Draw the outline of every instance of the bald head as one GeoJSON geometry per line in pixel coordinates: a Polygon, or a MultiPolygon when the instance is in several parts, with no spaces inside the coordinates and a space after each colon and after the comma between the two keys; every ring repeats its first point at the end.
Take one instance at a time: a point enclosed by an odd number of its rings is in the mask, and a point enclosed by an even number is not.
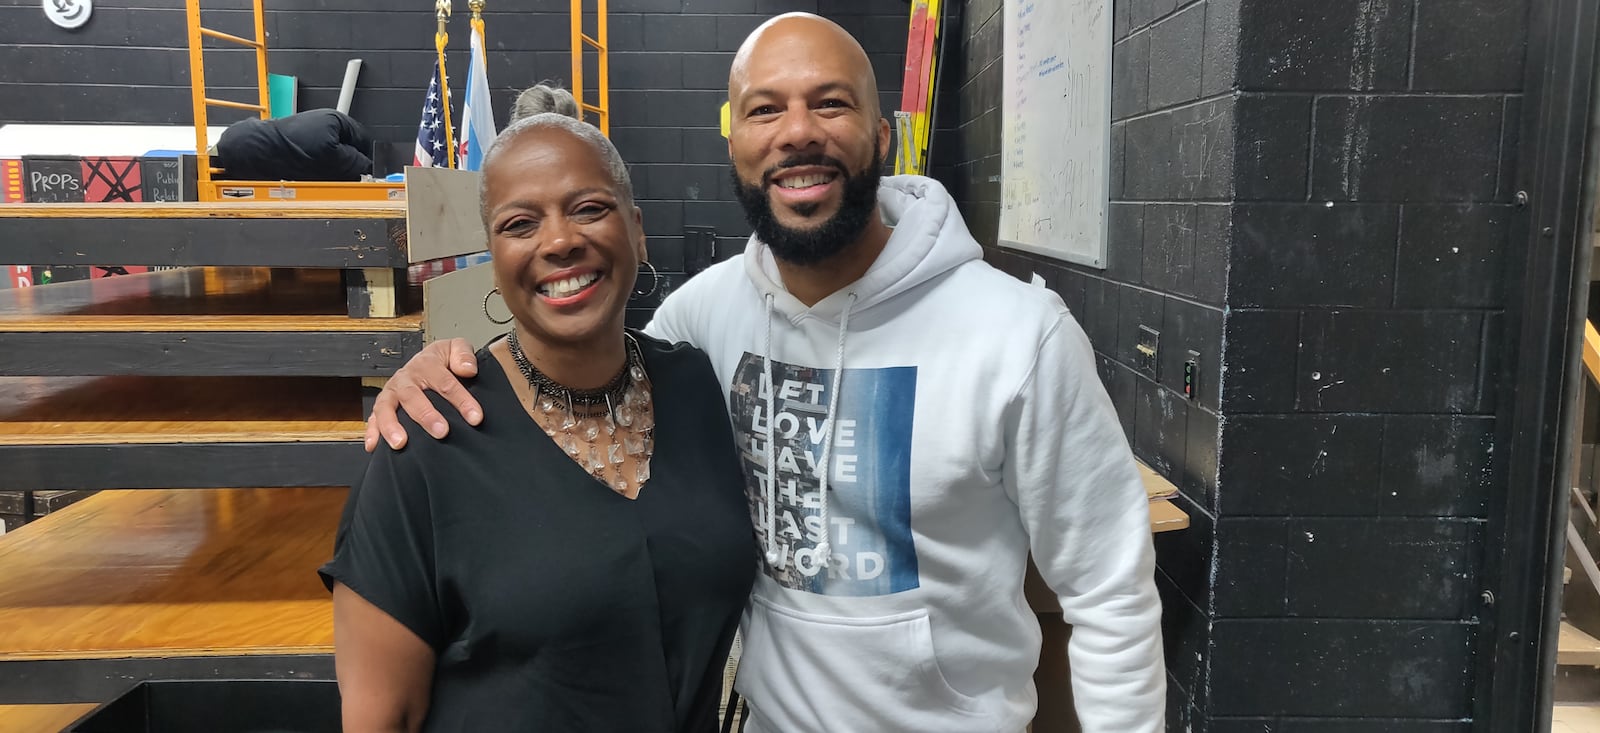
{"type": "Polygon", "coordinates": [[[734,58],[729,77],[729,99],[734,101],[753,89],[762,89],[776,73],[814,67],[824,62],[829,66],[834,66],[851,80],[862,104],[872,117],[881,116],[876,78],[866,52],[856,39],[835,22],[814,14],[797,12],[776,16],[763,23],[746,38],[734,58]]]}

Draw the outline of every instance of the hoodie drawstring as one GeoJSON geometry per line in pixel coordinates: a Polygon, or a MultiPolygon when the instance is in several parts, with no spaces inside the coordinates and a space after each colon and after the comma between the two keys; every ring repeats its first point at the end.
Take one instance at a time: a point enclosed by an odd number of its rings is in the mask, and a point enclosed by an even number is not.
{"type": "Polygon", "coordinates": [[[829,515],[829,483],[831,472],[831,456],[844,367],[843,363],[850,311],[857,298],[856,293],[849,293],[849,299],[842,310],[839,330],[835,365],[823,438],[823,451],[821,461],[821,475],[819,485],[822,538],[814,550],[824,563],[831,565],[831,531],[829,515]]]}
{"type": "MultiPolygon", "coordinates": [[[[824,565],[831,565],[832,556],[829,508],[829,488],[834,431],[844,369],[844,359],[850,312],[858,297],[852,292],[841,313],[833,378],[829,394],[829,404],[824,423],[823,447],[819,467],[819,495],[822,536],[814,551],[824,565]]],[[[772,331],[775,296],[769,292],[765,297],[766,313],[766,324],[763,361],[767,383],[765,436],[766,444],[766,473],[765,496],[767,511],[764,520],[767,537],[766,560],[775,567],[781,559],[776,543],[776,470],[774,433],[776,387],[772,369],[772,331]]]]}
{"type": "Polygon", "coordinates": [[[767,540],[766,559],[769,564],[776,567],[780,559],[776,541],[776,497],[775,484],[777,480],[774,455],[776,448],[774,440],[775,406],[775,389],[772,366],[772,328],[775,297],[769,292],[765,297],[766,323],[765,338],[763,349],[763,378],[766,382],[765,406],[766,410],[765,430],[766,462],[765,502],[767,510],[764,519],[767,540]]]}

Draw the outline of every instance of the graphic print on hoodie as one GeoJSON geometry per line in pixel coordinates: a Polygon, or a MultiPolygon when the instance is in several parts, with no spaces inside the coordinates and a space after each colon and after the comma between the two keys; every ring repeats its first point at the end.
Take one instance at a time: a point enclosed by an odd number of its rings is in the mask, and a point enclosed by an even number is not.
{"type": "Polygon", "coordinates": [[[833,425],[828,521],[830,533],[823,533],[819,467],[829,432],[829,407],[834,370],[797,366],[773,360],[770,378],[761,379],[765,359],[746,352],[737,367],[729,397],[737,442],[749,482],[747,494],[759,545],[777,552],[774,561],[762,564],[767,575],[785,588],[834,596],[881,596],[919,587],[919,574],[911,527],[910,490],[911,444],[917,371],[915,367],[847,368],[840,382],[839,410],[833,425]],[[771,403],[775,417],[770,433],[777,448],[768,461],[767,405],[771,403]],[[831,563],[819,556],[818,546],[826,537],[831,543],[831,563]]]}

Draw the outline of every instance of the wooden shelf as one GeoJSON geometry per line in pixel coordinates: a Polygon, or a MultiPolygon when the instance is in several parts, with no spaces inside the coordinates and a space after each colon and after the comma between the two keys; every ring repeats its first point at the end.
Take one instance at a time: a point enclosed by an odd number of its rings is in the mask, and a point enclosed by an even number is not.
{"type": "Polygon", "coordinates": [[[1184,529],[1190,526],[1190,519],[1188,515],[1176,506],[1169,500],[1164,499],[1152,501],[1149,508],[1152,533],[1159,533],[1184,529]]]}
{"type": "Polygon", "coordinates": [[[275,270],[267,268],[187,268],[0,291],[0,374],[32,376],[171,375],[388,376],[419,350],[424,340],[422,314],[414,313],[396,318],[352,318],[346,315],[345,290],[339,270],[275,270]]]}
{"type": "MultiPolygon", "coordinates": [[[[314,570],[330,556],[345,489],[224,489],[192,490],[106,491],[0,537],[0,567],[5,567],[5,582],[0,583],[0,673],[30,669],[29,663],[55,669],[56,684],[68,688],[85,684],[125,688],[129,679],[98,680],[107,665],[126,665],[128,660],[148,659],[144,668],[156,674],[162,664],[203,657],[212,668],[225,668],[228,658],[271,658],[281,660],[332,653],[331,599],[314,570]],[[60,684],[68,671],[72,684],[60,684]]],[[[65,702],[49,689],[21,690],[8,683],[7,701],[65,702]]],[[[38,676],[19,675],[22,687],[38,676]]]]}
{"type": "Polygon", "coordinates": [[[1178,495],[1179,491],[1178,487],[1153,469],[1141,461],[1137,461],[1136,465],[1145,488],[1147,497],[1153,501],[1164,499],[1169,499],[1178,495]]]}
{"type": "Polygon", "coordinates": [[[359,380],[344,378],[274,377],[60,377],[56,378],[0,377],[0,466],[0,490],[241,486],[314,486],[347,485],[364,465],[361,442],[364,435],[359,380]]]}
{"type": "Polygon", "coordinates": [[[1562,621],[1559,630],[1557,659],[1558,665],[1600,667],[1600,641],[1566,621],[1562,621]]]}

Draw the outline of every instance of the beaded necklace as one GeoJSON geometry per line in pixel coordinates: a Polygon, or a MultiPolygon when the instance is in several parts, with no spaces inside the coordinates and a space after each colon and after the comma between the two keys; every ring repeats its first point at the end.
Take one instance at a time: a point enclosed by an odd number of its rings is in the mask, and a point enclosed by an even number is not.
{"type": "Polygon", "coordinates": [[[626,494],[630,484],[622,466],[630,456],[634,463],[633,480],[641,488],[650,477],[649,463],[654,450],[651,386],[644,368],[641,349],[634,337],[626,333],[625,362],[618,374],[602,387],[588,390],[573,389],[560,384],[537,369],[526,356],[514,329],[506,339],[511,356],[529,385],[535,411],[547,418],[540,424],[558,446],[597,480],[620,494],[626,494]]]}

